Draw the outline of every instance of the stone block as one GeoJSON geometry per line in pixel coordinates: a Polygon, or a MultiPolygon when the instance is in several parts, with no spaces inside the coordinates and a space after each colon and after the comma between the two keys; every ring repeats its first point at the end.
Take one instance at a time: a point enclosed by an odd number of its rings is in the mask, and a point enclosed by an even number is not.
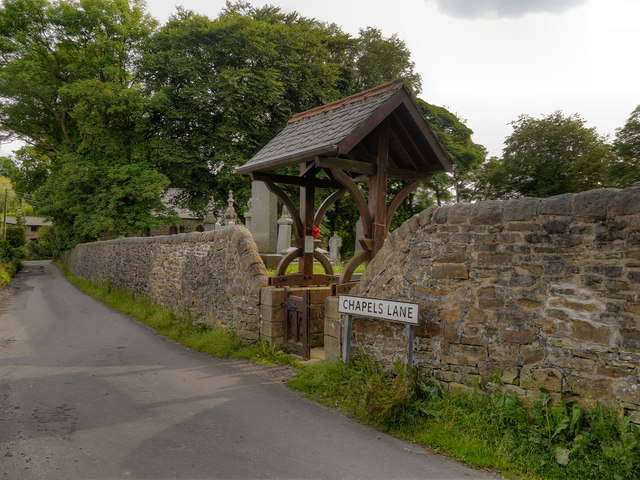
{"type": "Polygon", "coordinates": [[[562,381],[563,377],[562,373],[558,368],[542,367],[534,365],[525,365],[522,369],[520,375],[520,387],[527,390],[539,391],[542,387],[552,392],[562,392],[562,381]]]}
{"type": "Polygon", "coordinates": [[[512,329],[505,329],[502,336],[502,341],[509,343],[514,343],[522,345],[526,344],[530,344],[534,342],[536,338],[534,330],[530,328],[526,328],[512,329]]]}
{"type": "Polygon", "coordinates": [[[632,215],[640,213],[640,187],[632,187],[616,192],[613,207],[613,215],[618,216],[632,215]]]}
{"type": "Polygon", "coordinates": [[[325,301],[325,318],[329,318],[336,319],[341,317],[341,315],[338,311],[338,297],[327,297],[325,301]]]}
{"type": "Polygon", "coordinates": [[[465,265],[449,264],[442,264],[438,265],[434,265],[431,270],[431,277],[434,279],[460,279],[465,280],[469,278],[469,273],[467,268],[465,265]]]}
{"type": "Polygon", "coordinates": [[[266,322],[262,321],[260,327],[260,338],[265,338],[282,337],[284,334],[284,321],[270,322],[266,322]]]}
{"type": "Polygon", "coordinates": [[[605,365],[599,365],[596,371],[597,375],[610,378],[616,378],[633,377],[634,373],[635,373],[634,368],[630,367],[617,366],[605,365]]]}
{"type": "Polygon", "coordinates": [[[460,334],[457,328],[453,326],[449,325],[445,325],[444,330],[444,338],[446,342],[451,343],[459,343],[460,334]]]}
{"type": "Polygon", "coordinates": [[[489,344],[488,351],[489,349],[489,359],[498,364],[498,365],[503,364],[513,365],[519,363],[519,351],[518,346],[512,345],[504,345],[495,343],[497,344],[489,344]]]}
{"type": "Polygon", "coordinates": [[[265,287],[261,289],[260,297],[260,301],[262,305],[273,306],[279,306],[283,303],[284,299],[284,289],[282,288],[270,286],[271,287],[265,287]]]}
{"type": "Polygon", "coordinates": [[[537,363],[543,360],[545,356],[545,349],[541,347],[529,345],[521,345],[519,348],[521,358],[524,364],[532,364],[537,363]]]}
{"type": "Polygon", "coordinates": [[[611,404],[610,400],[613,395],[613,384],[611,379],[601,378],[596,378],[585,376],[570,375],[566,377],[566,382],[568,387],[571,392],[587,399],[596,400],[600,400],[604,403],[611,404]]]}
{"type": "Polygon", "coordinates": [[[284,308],[279,306],[274,306],[260,305],[260,313],[261,323],[265,323],[284,322],[284,308]]]}
{"type": "Polygon", "coordinates": [[[495,200],[490,200],[488,201],[483,201],[475,203],[471,205],[469,221],[473,225],[494,225],[502,223],[502,214],[503,202],[495,200]]]}
{"type": "Polygon", "coordinates": [[[545,231],[549,234],[563,234],[567,232],[570,224],[569,220],[550,220],[542,224],[545,231]]]}
{"type": "Polygon", "coordinates": [[[537,209],[540,199],[534,198],[521,198],[505,202],[502,214],[504,221],[510,222],[513,221],[530,221],[535,220],[537,213],[537,209]]]}
{"type": "Polygon", "coordinates": [[[575,196],[573,204],[573,215],[593,221],[606,219],[609,205],[612,202],[615,191],[611,189],[597,189],[579,193],[575,196]]]}
{"type": "Polygon", "coordinates": [[[342,358],[341,345],[341,339],[331,336],[325,335],[324,340],[325,359],[330,361],[334,360],[338,360],[342,358]]]}
{"type": "Polygon", "coordinates": [[[457,323],[460,319],[460,311],[458,310],[440,310],[439,315],[440,319],[445,322],[451,324],[457,323]]]}
{"type": "Polygon", "coordinates": [[[577,319],[573,319],[571,323],[572,329],[570,337],[578,341],[593,343],[608,347],[611,343],[612,332],[610,326],[595,326],[591,323],[577,319]]]}
{"type": "Polygon", "coordinates": [[[624,350],[640,351],[640,331],[633,329],[620,329],[619,332],[619,337],[618,342],[621,348],[626,349],[624,350]]]}
{"type": "Polygon", "coordinates": [[[518,305],[527,309],[535,309],[539,308],[543,306],[542,302],[536,299],[526,298],[520,298],[516,300],[516,301],[518,305]]]}
{"type": "Polygon", "coordinates": [[[464,321],[469,324],[476,324],[485,322],[487,318],[486,314],[481,310],[477,308],[470,308],[467,312],[464,317],[464,321]]]}
{"type": "Polygon", "coordinates": [[[542,199],[538,207],[538,214],[544,215],[570,216],[572,213],[572,202],[576,194],[564,194],[542,199]]]}
{"type": "Polygon", "coordinates": [[[479,252],[477,256],[477,261],[482,264],[497,265],[511,265],[513,257],[511,253],[499,253],[479,252]]]}
{"type": "Polygon", "coordinates": [[[426,324],[426,335],[429,337],[436,337],[442,334],[442,327],[440,323],[433,321],[427,321],[426,324]]]}
{"type": "Polygon", "coordinates": [[[334,336],[332,337],[341,338],[342,332],[342,322],[341,320],[326,318],[325,316],[324,327],[324,331],[325,335],[334,336]]]}
{"type": "Polygon", "coordinates": [[[331,287],[309,287],[310,295],[310,302],[313,304],[324,304],[327,297],[331,296],[331,287]]]}

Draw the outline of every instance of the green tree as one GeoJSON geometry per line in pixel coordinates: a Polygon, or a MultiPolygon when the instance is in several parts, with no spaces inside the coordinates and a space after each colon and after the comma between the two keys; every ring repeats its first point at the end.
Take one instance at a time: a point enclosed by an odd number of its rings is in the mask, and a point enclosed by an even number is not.
{"type": "Polygon", "coordinates": [[[283,127],[293,114],[339,98],[342,94],[340,87],[349,81],[345,72],[346,48],[350,43],[349,38],[335,27],[301,17],[296,13],[286,14],[273,7],[255,8],[245,3],[230,4],[217,19],[212,20],[189,11],[179,10],[149,41],[141,65],[145,85],[154,102],[153,121],[157,128],[156,154],[162,170],[171,180],[172,185],[187,190],[193,208],[200,209],[214,196],[219,201],[225,200],[231,188],[240,206],[245,205],[250,193],[248,180],[235,174],[234,168],[246,162],[283,127]]]}
{"type": "Polygon", "coordinates": [[[546,197],[564,193],[573,193],[606,186],[605,176],[611,160],[611,149],[604,138],[597,133],[595,129],[587,127],[584,120],[577,115],[565,117],[560,111],[538,119],[523,114],[513,123],[514,131],[506,140],[501,162],[492,161],[488,167],[484,169],[484,196],[491,198],[508,198],[521,196],[546,197]]]}
{"type": "Polygon", "coordinates": [[[396,79],[403,77],[416,96],[421,92],[421,76],[414,71],[414,63],[410,60],[411,54],[405,43],[395,34],[388,38],[384,37],[379,29],[370,27],[360,30],[356,45],[355,61],[356,91],[365,90],[396,79]]]}
{"type": "Polygon", "coordinates": [[[454,165],[453,172],[436,174],[428,187],[432,192],[438,205],[445,201],[454,200],[455,202],[468,201],[476,198],[476,181],[477,173],[486,156],[486,149],[481,145],[474,143],[471,137],[473,131],[458,117],[443,107],[432,105],[418,98],[418,105],[443,147],[449,154],[454,165]]]}
{"type": "Polygon", "coordinates": [[[615,158],[609,170],[608,175],[610,183],[614,186],[622,188],[630,186],[637,186],[640,182],[640,105],[638,105],[628,118],[624,126],[617,130],[614,142],[615,158]]]}
{"type": "Polygon", "coordinates": [[[161,213],[160,194],[168,181],[151,166],[148,142],[150,134],[145,102],[137,83],[133,61],[141,55],[141,46],[155,28],[155,21],[145,14],[142,0],[78,0],[49,2],[45,0],[6,0],[0,12],[0,129],[5,135],[24,140],[32,147],[18,154],[20,172],[14,183],[22,192],[34,190],[45,215],[50,216],[67,244],[130,232],[142,226],[152,226],[151,208],[161,213]]]}

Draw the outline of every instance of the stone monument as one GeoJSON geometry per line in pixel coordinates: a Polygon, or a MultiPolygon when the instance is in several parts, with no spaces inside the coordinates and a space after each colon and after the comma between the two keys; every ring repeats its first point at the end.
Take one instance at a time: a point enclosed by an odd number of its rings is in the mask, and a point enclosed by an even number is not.
{"type": "Polygon", "coordinates": [[[342,240],[335,231],[332,236],[329,240],[329,257],[330,261],[333,265],[337,265],[341,263],[340,252],[340,248],[342,245],[342,240]]]}
{"type": "Polygon", "coordinates": [[[286,255],[289,251],[291,247],[291,233],[293,221],[286,207],[283,207],[281,216],[277,223],[278,223],[277,252],[278,254],[282,255],[286,255]]]}
{"type": "Polygon", "coordinates": [[[274,268],[278,263],[282,256],[277,253],[277,209],[278,205],[276,196],[270,192],[264,183],[259,181],[252,181],[251,208],[251,223],[248,227],[258,248],[258,250],[267,268],[274,268]]]}

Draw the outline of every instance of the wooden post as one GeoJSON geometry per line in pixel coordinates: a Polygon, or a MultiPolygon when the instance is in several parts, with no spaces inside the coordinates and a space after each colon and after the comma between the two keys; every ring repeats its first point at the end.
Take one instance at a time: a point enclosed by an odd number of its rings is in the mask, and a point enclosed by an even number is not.
{"type": "Polygon", "coordinates": [[[314,203],[315,199],[315,189],[311,181],[315,175],[313,172],[308,172],[306,164],[300,164],[300,170],[301,174],[305,173],[305,185],[300,187],[300,212],[304,235],[303,240],[303,254],[299,264],[299,271],[306,276],[313,276],[313,266],[315,245],[309,250],[307,243],[308,237],[312,237],[315,207],[314,203]]]}
{"type": "Polygon", "coordinates": [[[372,219],[372,238],[373,242],[372,249],[373,257],[382,248],[387,232],[387,220],[386,216],[387,210],[387,188],[389,157],[389,144],[390,130],[389,121],[387,118],[379,127],[377,162],[377,173],[370,178],[369,209],[372,219]]]}

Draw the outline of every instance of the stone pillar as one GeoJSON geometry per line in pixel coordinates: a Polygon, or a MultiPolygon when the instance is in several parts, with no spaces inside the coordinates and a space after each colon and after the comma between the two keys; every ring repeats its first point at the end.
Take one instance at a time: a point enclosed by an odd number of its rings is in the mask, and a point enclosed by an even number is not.
{"type": "Polygon", "coordinates": [[[329,240],[329,258],[332,264],[336,265],[341,263],[340,252],[340,248],[342,244],[342,240],[335,231],[332,236],[329,240]]]}
{"type": "Polygon", "coordinates": [[[235,211],[234,206],[233,192],[229,191],[228,201],[227,203],[227,207],[224,214],[224,225],[234,225],[238,223],[237,215],[235,211]]]}
{"type": "Polygon", "coordinates": [[[277,251],[278,254],[286,255],[288,251],[291,246],[291,232],[293,221],[286,207],[283,207],[281,216],[277,223],[278,223],[277,251]]]}
{"type": "Polygon", "coordinates": [[[217,221],[216,217],[214,216],[213,212],[208,212],[204,219],[203,224],[204,222],[204,230],[206,231],[210,231],[215,230],[216,221],[217,221]]]}
{"type": "Polygon", "coordinates": [[[264,183],[259,181],[252,181],[252,190],[251,201],[252,207],[250,231],[257,246],[260,253],[269,254],[276,254],[277,244],[277,199],[275,195],[269,191],[264,183]]]}
{"type": "Polygon", "coordinates": [[[359,240],[364,237],[363,227],[362,220],[359,218],[356,224],[355,245],[354,251],[354,255],[362,251],[363,251],[363,249],[361,245],[359,240]]]}

